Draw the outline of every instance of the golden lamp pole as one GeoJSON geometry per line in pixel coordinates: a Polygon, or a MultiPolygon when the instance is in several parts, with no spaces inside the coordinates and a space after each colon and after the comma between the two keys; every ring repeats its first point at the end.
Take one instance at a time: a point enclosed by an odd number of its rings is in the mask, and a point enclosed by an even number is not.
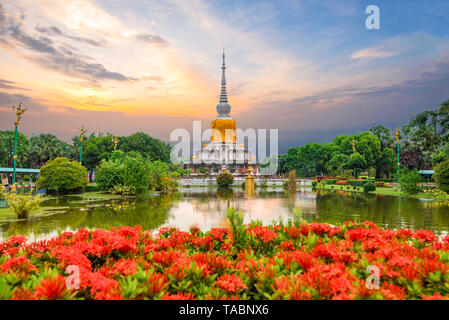
{"type": "Polygon", "coordinates": [[[16,178],[17,152],[18,129],[18,126],[20,122],[22,114],[27,110],[26,108],[22,109],[22,103],[19,103],[18,107],[12,106],[13,110],[16,109],[16,113],[17,117],[16,121],[14,122],[15,126],[14,141],[14,145],[13,166],[13,173],[12,186],[12,190],[10,191],[14,192],[16,191],[15,178],[16,178]]]}
{"type": "Polygon", "coordinates": [[[82,165],[82,145],[84,140],[85,134],[88,131],[84,129],[84,127],[83,125],[80,129],[80,158],[80,162],[82,165]]]}
{"type": "Polygon", "coordinates": [[[121,141],[116,137],[112,137],[112,141],[114,144],[114,151],[118,150],[117,149],[118,142],[121,141]]]}
{"type": "MultiPolygon", "coordinates": [[[[356,141],[354,140],[352,140],[351,145],[352,143],[353,153],[357,152],[356,151],[355,146],[356,145],[356,141]]],[[[357,172],[355,167],[354,170],[354,178],[357,179],[357,172]]]]}
{"type": "Polygon", "coordinates": [[[398,179],[398,184],[400,181],[400,142],[399,135],[400,133],[398,129],[396,128],[394,131],[395,138],[397,143],[397,157],[398,179]]]}

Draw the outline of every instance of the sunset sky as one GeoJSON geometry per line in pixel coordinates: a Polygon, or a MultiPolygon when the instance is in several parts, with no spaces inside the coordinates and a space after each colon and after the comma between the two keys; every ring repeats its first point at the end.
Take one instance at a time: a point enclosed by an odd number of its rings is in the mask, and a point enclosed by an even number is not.
{"type": "Polygon", "coordinates": [[[384,124],[392,128],[409,120],[411,116],[424,109],[437,108],[440,102],[449,98],[449,1],[411,0],[330,1],[312,0],[286,1],[126,0],[0,0],[0,130],[12,129],[14,117],[11,107],[21,102],[28,108],[19,129],[28,134],[50,132],[67,141],[78,132],[77,128],[83,125],[91,132],[109,132],[119,136],[141,131],[167,141],[172,130],[178,128],[192,129],[192,120],[201,120],[205,129],[215,116],[220,88],[221,49],[225,46],[229,102],[232,106],[231,114],[240,128],[279,128],[280,150],[309,142],[331,140],[336,134],[356,132],[377,124],[384,124]],[[372,3],[380,8],[381,30],[368,30],[365,26],[365,8],[372,3]]]}

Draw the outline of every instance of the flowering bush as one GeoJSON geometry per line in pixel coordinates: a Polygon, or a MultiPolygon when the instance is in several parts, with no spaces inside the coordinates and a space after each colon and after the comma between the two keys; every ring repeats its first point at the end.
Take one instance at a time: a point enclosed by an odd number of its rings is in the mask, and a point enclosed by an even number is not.
{"type": "Polygon", "coordinates": [[[381,181],[376,181],[375,184],[376,187],[383,187],[387,184],[385,182],[381,181]]]}
{"type": "Polygon", "coordinates": [[[347,181],[345,180],[339,180],[341,181],[337,181],[336,184],[339,185],[347,185],[347,181]]]}
{"type": "Polygon", "coordinates": [[[217,175],[217,183],[219,187],[223,188],[227,188],[231,187],[234,181],[234,177],[231,173],[225,172],[224,172],[217,175]]]}
{"type": "Polygon", "coordinates": [[[154,234],[138,226],[114,228],[108,231],[79,229],[76,233],[65,232],[52,239],[30,243],[22,236],[14,236],[0,243],[0,299],[228,299],[447,299],[449,292],[449,235],[440,240],[430,231],[380,229],[372,222],[347,222],[337,227],[322,223],[303,224],[299,222],[264,226],[259,223],[243,224],[241,215],[231,212],[232,228],[214,228],[204,233],[194,226],[187,233],[174,228],[164,227],[154,234]],[[64,271],[70,266],[79,268],[79,288],[66,285],[69,276],[64,271]],[[366,270],[373,266],[379,269],[379,286],[373,288],[366,270]]]}

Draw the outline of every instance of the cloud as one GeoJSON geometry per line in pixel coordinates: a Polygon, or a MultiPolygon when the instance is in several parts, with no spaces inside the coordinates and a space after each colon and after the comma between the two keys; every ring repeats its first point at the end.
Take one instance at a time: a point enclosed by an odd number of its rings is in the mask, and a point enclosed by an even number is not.
{"type": "MultiPolygon", "coordinates": [[[[0,3],[0,35],[14,41],[14,45],[20,47],[25,47],[38,55],[27,55],[26,58],[36,63],[45,68],[53,70],[73,77],[88,78],[95,80],[107,79],[121,81],[131,80],[129,78],[120,73],[111,71],[99,63],[87,62],[93,58],[78,54],[73,51],[67,46],[63,45],[56,47],[53,40],[47,37],[35,37],[30,35],[22,29],[22,23],[18,22],[14,17],[6,18],[6,12],[0,3]]],[[[56,33],[58,29],[57,28],[52,30],[56,33]]]]}
{"type": "Polygon", "coordinates": [[[96,47],[100,47],[104,45],[101,43],[95,40],[87,38],[74,36],[69,35],[63,32],[58,28],[56,26],[52,26],[48,28],[37,26],[36,25],[36,30],[40,32],[41,33],[53,36],[60,36],[73,40],[83,43],[85,43],[96,47]]]}
{"type": "Polygon", "coordinates": [[[16,105],[21,102],[25,105],[25,106],[31,104],[33,100],[28,96],[21,94],[12,94],[0,91],[0,107],[9,108],[10,108],[14,105],[16,105]]]}
{"type": "Polygon", "coordinates": [[[370,47],[372,48],[368,48],[360,50],[356,52],[351,55],[351,59],[374,59],[391,57],[396,55],[400,53],[399,51],[389,50],[386,49],[382,47],[370,47]]]}
{"type": "Polygon", "coordinates": [[[14,90],[12,89],[21,90],[29,91],[29,89],[19,87],[14,85],[15,83],[11,81],[2,79],[0,79],[0,89],[9,89],[14,90]]]}
{"type": "Polygon", "coordinates": [[[151,76],[145,76],[140,78],[140,80],[147,81],[163,82],[165,79],[164,77],[160,76],[153,75],[151,76]]]}
{"type": "Polygon", "coordinates": [[[138,41],[149,43],[149,44],[166,45],[168,44],[168,41],[158,35],[148,34],[138,34],[136,37],[138,41]]]}

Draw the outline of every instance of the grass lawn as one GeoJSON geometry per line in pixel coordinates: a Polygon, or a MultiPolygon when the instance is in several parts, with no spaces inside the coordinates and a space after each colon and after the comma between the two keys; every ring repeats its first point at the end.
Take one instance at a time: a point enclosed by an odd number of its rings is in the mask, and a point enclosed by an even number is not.
{"type": "Polygon", "coordinates": [[[17,216],[16,215],[11,208],[0,208],[0,220],[13,218],[17,216]]]}

